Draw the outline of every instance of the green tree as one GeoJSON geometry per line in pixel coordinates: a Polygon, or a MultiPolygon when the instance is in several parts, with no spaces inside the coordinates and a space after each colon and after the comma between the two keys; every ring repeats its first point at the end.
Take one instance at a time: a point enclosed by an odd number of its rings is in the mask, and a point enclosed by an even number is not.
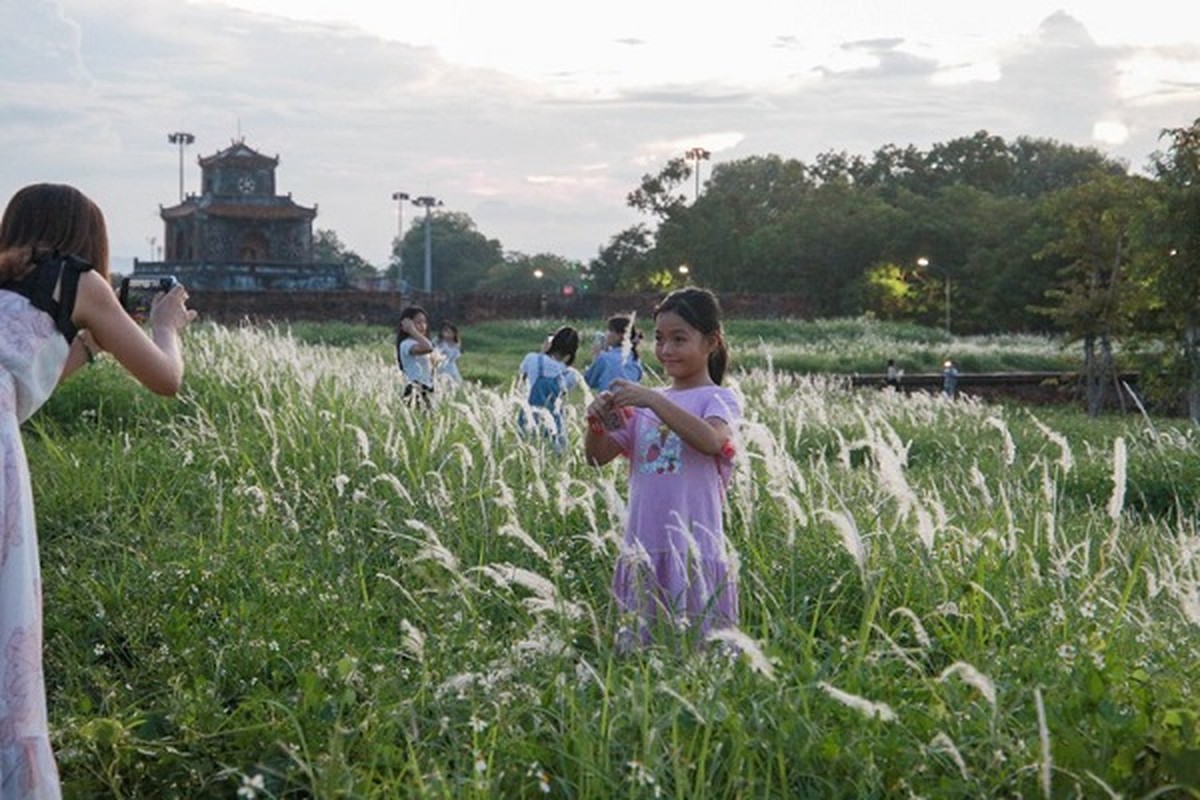
{"type": "Polygon", "coordinates": [[[1059,270],[1060,284],[1045,293],[1050,304],[1043,309],[1071,339],[1082,343],[1084,367],[1086,409],[1089,416],[1097,416],[1104,407],[1110,387],[1121,397],[1112,345],[1128,331],[1125,297],[1135,228],[1147,193],[1144,179],[1099,175],[1088,183],[1044,197],[1043,209],[1057,233],[1039,255],[1059,257],[1066,264],[1059,270]]]}
{"type": "Polygon", "coordinates": [[[612,237],[609,242],[587,266],[587,278],[590,290],[605,292],[627,289],[636,289],[648,286],[649,277],[653,270],[651,254],[653,247],[653,235],[645,225],[640,223],[624,230],[612,237]]]}
{"type": "MultiPolygon", "coordinates": [[[[479,232],[470,216],[462,212],[434,211],[429,215],[432,290],[453,293],[471,292],[486,276],[491,268],[504,261],[502,245],[497,239],[489,239],[479,232]]],[[[424,289],[425,239],[425,221],[422,217],[420,224],[414,224],[399,243],[399,254],[403,260],[404,279],[412,286],[424,289]]],[[[395,255],[388,274],[395,274],[398,259],[395,255]]]]}
{"type": "Polygon", "coordinates": [[[503,261],[492,266],[476,288],[481,291],[536,292],[559,293],[568,286],[578,289],[582,281],[583,271],[581,265],[560,256],[548,253],[533,255],[511,253],[506,255],[503,261]]]}
{"type": "Polygon", "coordinates": [[[1163,365],[1183,391],[1188,414],[1193,422],[1200,424],[1200,117],[1189,126],[1164,130],[1162,135],[1171,142],[1167,150],[1153,154],[1152,163],[1159,185],[1158,202],[1148,216],[1151,224],[1147,227],[1147,246],[1137,265],[1138,277],[1146,288],[1147,313],[1142,316],[1163,339],[1172,345],[1163,365]]]}
{"type": "Polygon", "coordinates": [[[347,278],[352,280],[374,278],[379,276],[379,270],[356,253],[345,246],[333,230],[318,229],[314,235],[313,246],[313,254],[315,262],[324,263],[333,263],[343,265],[347,278]]]}

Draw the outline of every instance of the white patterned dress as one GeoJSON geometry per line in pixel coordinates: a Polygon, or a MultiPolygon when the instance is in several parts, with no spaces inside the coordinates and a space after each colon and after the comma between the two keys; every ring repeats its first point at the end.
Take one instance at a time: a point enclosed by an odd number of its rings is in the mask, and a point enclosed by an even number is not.
{"type": "MultiPolygon", "coordinates": [[[[42,620],[40,568],[30,475],[19,426],[47,400],[59,380],[69,349],[67,337],[75,334],[69,323],[70,309],[51,300],[44,311],[19,292],[0,288],[0,508],[0,800],[60,798],[59,777],[49,741],[45,690],[42,669],[42,620]],[[59,330],[64,318],[69,331],[59,330]]],[[[71,290],[62,293],[72,306],[79,272],[59,261],[42,263],[34,270],[52,270],[71,290]]]]}

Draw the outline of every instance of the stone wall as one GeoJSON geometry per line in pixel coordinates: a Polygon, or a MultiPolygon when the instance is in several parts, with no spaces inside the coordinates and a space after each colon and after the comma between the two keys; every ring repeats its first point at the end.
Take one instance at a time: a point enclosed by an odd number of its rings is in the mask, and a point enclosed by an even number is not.
{"type": "MultiPolygon", "coordinates": [[[[600,319],[616,313],[636,312],[639,317],[648,316],[663,295],[656,293],[591,293],[571,296],[533,293],[405,294],[397,292],[356,290],[336,291],[226,291],[197,289],[190,291],[190,303],[204,318],[227,324],[248,320],[256,322],[311,321],[341,321],[350,323],[392,325],[405,306],[414,303],[424,307],[434,321],[446,319],[465,324],[501,319],[547,318],[600,319]]],[[[726,317],[806,317],[807,307],[800,295],[722,294],[720,298],[726,317]]]]}

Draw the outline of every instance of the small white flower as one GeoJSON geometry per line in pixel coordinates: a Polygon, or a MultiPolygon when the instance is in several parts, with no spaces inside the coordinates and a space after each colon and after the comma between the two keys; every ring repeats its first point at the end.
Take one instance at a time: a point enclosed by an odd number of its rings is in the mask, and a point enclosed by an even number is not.
{"type": "Polygon", "coordinates": [[[265,791],[265,783],[262,773],[252,776],[243,776],[241,785],[237,792],[238,797],[248,798],[246,800],[254,800],[257,796],[259,791],[265,791]]]}

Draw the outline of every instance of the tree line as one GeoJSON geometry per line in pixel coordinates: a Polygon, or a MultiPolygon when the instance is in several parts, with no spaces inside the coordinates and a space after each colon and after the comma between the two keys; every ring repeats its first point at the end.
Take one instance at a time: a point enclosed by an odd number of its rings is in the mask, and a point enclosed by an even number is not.
{"type": "MultiPolygon", "coordinates": [[[[551,254],[506,253],[499,241],[480,234],[468,214],[440,211],[431,218],[436,291],[531,291],[570,284],[584,291],[665,289],[690,280],[723,292],[791,292],[803,294],[814,317],[870,315],[945,327],[958,334],[1027,330],[1062,332],[1082,346],[1090,412],[1101,409],[1116,374],[1116,347],[1142,369],[1146,385],[1183,397],[1190,417],[1200,422],[1200,117],[1190,125],[1162,131],[1161,149],[1148,156],[1148,175],[1139,175],[1094,149],[1023,136],[1011,142],[983,131],[923,149],[885,145],[867,157],[830,150],[807,163],[770,154],[716,164],[698,196],[688,197],[695,169],[684,156],[669,160],[658,173],[645,175],[626,200],[648,220],[616,233],[586,266],[551,254]]],[[[419,287],[425,232],[416,227],[394,243],[391,276],[403,265],[406,277],[419,287]]]]}

